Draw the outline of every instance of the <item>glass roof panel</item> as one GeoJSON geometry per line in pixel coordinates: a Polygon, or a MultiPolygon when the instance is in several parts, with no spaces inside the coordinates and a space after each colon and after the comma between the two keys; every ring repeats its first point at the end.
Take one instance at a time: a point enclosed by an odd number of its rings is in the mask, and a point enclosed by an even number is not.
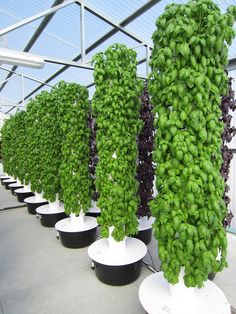
{"type": "MultiPolygon", "coordinates": [[[[58,11],[39,37],[37,41],[31,49],[30,52],[61,59],[70,60],[77,56],[81,53],[80,14],[80,6],[75,3],[58,11]]],[[[7,0],[1,1],[0,10],[0,28],[4,28],[17,22],[50,8],[55,0],[42,0],[38,1],[28,0],[7,0]]],[[[122,21],[127,18],[149,1],[145,0],[106,0],[102,1],[92,0],[88,0],[83,2],[92,6],[98,13],[101,12],[110,19],[119,24],[122,21]]],[[[155,22],[157,17],[163,13],[166,5],[173,2],[182,3],[186,3],[188,0],[162,0],[125,27],[125,28],[143,39],[152,46],[152,34],[155,29],[155,22]]],[[[113,27],[87,11],[85,11],[85,47],[87,48],[92,45],[99,39],[113,29],[113,27]]],[[[26,45],[43,19],[42,18],[9,33],[6,37],[8,47],[18,50],[23,50],[26,45]]],[[[145,47],[137,47],[137,42],[121,32],[118,32],[110,37],[100,45],[86,55],[86,59],[89,61],[95,53],[103,51],[113,43],[123,43],[131,48],[135,48],[138,60],[142,60],[146,55],[145,47]]],[[[92,71],[79,68],[70,67],[49,83],[53,84],[62,79],[68,81],[77,82],[84,85],[90,84],[93,80],[92,71]]],[[[28,68],[18,67],[17,71],[33,76],[43,81],[47,79],[64,66],[61,65],[48,63],[40,70],[28,68]]],[[[20,79],[14,78],[7,83],[5,87],[0,93],[0,98],[4,96],[14,100],[19,100],[21,96],[21,86],[20,79]]],[[[231,3],[236,5],[236,0],[214,0],[221,8],[223,13],[231,3]]],[[[229,58],[236,58],[236,38],[229,49],[229,58]]],[[[144,62],[138,66],[138,72],[139,76],[145,76],[146,72],[146,63],[144,62]]],[[[25,94],[30,92],[39,84],[34,82],[26,83],[25,94]]],[[[0,81],[5,79],[7,72],[0,69],[0,81]]],[[[89,89],[91,96],[94,87],[89,89]]]]}

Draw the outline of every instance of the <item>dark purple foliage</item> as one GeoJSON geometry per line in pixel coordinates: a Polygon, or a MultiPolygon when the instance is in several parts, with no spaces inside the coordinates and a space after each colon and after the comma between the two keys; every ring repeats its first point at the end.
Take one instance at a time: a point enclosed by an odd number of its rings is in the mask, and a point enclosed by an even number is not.
{"type": "Polygon", "coordinates": [[[98,161],[98,157],[96,143],[96,125],[94,117],[93,117],[91,111],[89,116],[88,123],[88,124],[91,129],[90,146],[90,154],[89,171],[91,175],[92,179],[92,200],[97,201],[98,199],[98,192],[96,191],[95,180],[95,174],[96,166],[98,161]]]}
{"type": "Polygon", "coordinates": [[[140,198],[140,202],[137,213],[138,217],[146,216],[151,217],[150,209],[148,203],[152,199],[153,189],[154,172],[154,168],[152,160],[152,156],[154,140],[154,117],[152,111],[153,107],[149,101],[149,97],[147,89],[147,83],[145,80],[144,85],[144,90],[141,99],[142,103],[140,113],[140,118],[144,124],[138,138],[138,150],[139,154],[138,159],[138,164],[136,177],[139,183],[139,187],[138,192],[140,198]]]}
{"type": "MultiPolygon", "coordinates": [[[[230,163],[233,157],[233,153],[229,149],[226,143],[229,143],[236,134],[236,128],[231,126],[232,115],[229,114],[230,110],[235,112],[236,106],[236,102],[234,98],[234,92],[232,88],[232,78],[229,78],[229,90],[228,94],[222,97],[221,106],[222,114],[221,121],[223,121],[225,125],[224,132],[223,130],[222,138],[223,144],[221,149],[223,161],[221,168],[221,174],[224,179],[225,183],[226,183],[229,177],[230,167],[230,163]]],[[[223,198],[227,207],[230,202],[230,198],[227,194],[229,191],[229,186],[226,184],[223,198]]],[[[232,212],[229,212],[223,222],[223,226],[225,227],[229,226],[233,217],[232,212]]]]}

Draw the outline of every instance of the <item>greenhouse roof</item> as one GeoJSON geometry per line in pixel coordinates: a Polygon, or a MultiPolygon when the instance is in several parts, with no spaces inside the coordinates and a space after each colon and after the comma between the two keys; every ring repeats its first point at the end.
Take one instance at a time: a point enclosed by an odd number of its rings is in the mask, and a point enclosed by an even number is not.
{"type": "MultiPolygon", "coordinates": [[[[147,61],[151,55],[152,41],[151,36],[155,29],[155,20],[164,10],[166,5],[173,2],[180,3],[187,3],[183,0],[134,0],[130,1],[124,0],[105,0],[101,1],[95,0],[14,0],[2,0],[0,4],[0,47],[6,47],[15,50],[29,52],[43,57],[45,63],[43,69],[36,69],[19,66],[18,67],[4,64],[0,65],[0,111],[14,113],[18,108],[24,107],[28,100],[44,89],[49,89],[60,80],[79,83],[88,87],[91,97],[94,91],[93,78],[93,72],[90,62],[93,55],[98,52],[103,51],[113,43],[123,43],[137,51],[138,59],[138,75],[145,78],[148,72],[147,61]]],[[[223,13],[230,4],[236,5],[236,0],[213,1],[220,6],[223,13]]],[[[236,38],[229,49],[229,58],[232,64],[236,57],[236,38]]]]}

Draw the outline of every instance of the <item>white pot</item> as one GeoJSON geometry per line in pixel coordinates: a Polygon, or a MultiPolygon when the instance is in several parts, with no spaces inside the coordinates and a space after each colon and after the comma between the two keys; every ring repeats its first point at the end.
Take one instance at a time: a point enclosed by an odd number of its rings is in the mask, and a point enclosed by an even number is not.
{"type": "Polygon", "coordinates": [[[53,202],[47,201],[50,203],[48,204],[49,210],[53,210],[51,211],[58,209],[60,206],[60,201],[57,200],[53,202]]]}
{"type": "Polygon", "coordinates": [[[42,194],[40,193],[35,192],[35,198],[37,201],[41,201],[42,199],[42,194]]]}
{"type": "Polygon", "coordinates": [[[152,224],[154,223],[155,219],[154,217],[149,217],[148,219],[148,216],[143,216],[138,219],[138,230],[141,231],[146,230],[152,228],[152,224]]]}
{"type": "Polygon", "coordinates": [[[195,289],[193,288],[187,288],[176,284],[175,286],[182,291],[182,297],[175,291],[173,291],[173,298],[170,294],[169,284],[165,278],[163,272],[157,272],[145,278],[139,288],[139,298],[142,305],[146,312],[150,314],[164,313],[179,314],[208,314],[212,313],[217,314],[231,314],[230,305],[223,293],[212,281],[208,280],[204,283],[204,287],[200,289],[196,288],[194,294],[189,296],[188,293],[189,289],[195,289]]]}
{"type": "Polygon", "coordinates": [[[114,226],[110,226],[112,227],[109,227],[109,233],[108,244],[109,250],[113,252],[117,255],[124,254],[126,246],[126,237],[121,241],[117,241],[113,238],[112,233],[113,229],[114,231],[114,226]]]}
{"type": "Polygon", "coordinates": [[[157,196],[158,192],[156,188],[156,176],[154,176],[153,185],[153,195],[151,195],[155,198],[157,196]]]}
{"type": "Polygon", "coordinates": [[[187,299],[189,299],[193,297],[195,292],[195,288],[190,288],[185,286],[184,279],[184,269],[182,266],[180,271],[179,278],[179,282],[176,284],[169,284],[169,293],[171,297],[177,301],[183,301],[187,299]]]}
{"type": "Polygon", "coordinates": [[[96,201],[92,201],[92,209],[96,212],[100,212],[101,211],[99,207],[97,206],[97,202],[96,201]]]}
{"type": "Polygon", "coordinates": [[[81,210],[79,216],[77,216],[73,213],[70,214],[70,220],[72,225],[76,225],[81,226],[79,225],[84,225],[84,215],[85,217],[83,210],[81,210]]]}
{"type": "Polygon", "coordinates": [[[26,191],[27,191],[31,192],[31,188],[30,183],[28,185],[24,185],[25,192],[26,191]]]}

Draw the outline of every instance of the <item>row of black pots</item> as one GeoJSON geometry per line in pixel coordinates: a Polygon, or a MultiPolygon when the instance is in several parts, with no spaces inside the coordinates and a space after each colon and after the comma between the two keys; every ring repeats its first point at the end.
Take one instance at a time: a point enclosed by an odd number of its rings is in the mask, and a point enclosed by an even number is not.
{"type": "MultiPolygon", "coordinates": [[[[93,260],[93,266],[96,275],[99,280],[105,284],[117,286],[124,285],[128,284],[134,281],[139,277],[141,270],[142,263],[142,259],[129,264],[123,265],[107,265],[93,260]]],[[[58,231],[59,238],[63,246],[69,248],[79,248],[86,247],[93,243],[96,239],[97,235],[97,227],[88,230],[76,232],[70,232],[58,231]]],[[[57,222],[63,219],[68,217],[63,211],[62,213],[48,214],[39,214],[38,216],[43,227],[54,227],[57,222]]],[[[34,196],[34,193],[30,192],[19,193],[18,194],[16,190],[20,188],[20,186],[8,187],[12,182],[4,182],[5,180],[1,179],[1,183],[5,186],[6,189],[11,189],[12,194],[17,196],[18,202],[24,202],[25,199],[31,196],[34,196]]],[[[140,231],[135,237],[135,238],[140,240],[146,244],[147,244],[151,241],[152,233],[152,228],[140,231]]],[[[43,205],[48,204],[48,202],[34,202],[34,203],[26,201],[27,208],[29,214],[35,215],[37,208],[43,205]]],[[[96,218],[100,214],[96,213],[90,213],[86,214],[96,218]]],[[[209,275],[209,279],[213,280],[216,274],[212,273],[209,275]]]]}
{"type": "Polygon", "coordinates": [[[2,186],[3,185],[4,185],[3,181],[7,179],[11,179],[10,178],[9,176],[1,176],[0,178],[2,186]]]}
{"type": "MultiPolygon", "coordinates": [[[[64,213],[56,213],[54,214],[41,214],[37,216],[41,219],[40,220],[41,224],[45,227],[54,227],[57,222],[58,221],[67,217],[69,217],[64,213]]],[[[5,179],[1,178],[1,182],[5,187],[6,189],[10,189],[13,195],[17,197],[18,202],[20,202],[24,203],[24,200],[29,197],[34,196],[34,192],[29,192],[17,193],[17,189],[21,188],[24,186],[13,187],[9,187],[9,185],[16,182],[17,181],[6,182],[5,179]]],[[[152,235],[152,229],[150,228],[148,229],[139,231],[138,234],[134,235],[135,238],[139,239],[145,243],[146,245],[150,243],[152,235]]],[[[47,202],[38,202],[31,203],[33,202],[26,202],[27,207],[28,211],[29,214],[36,215],[36,209],[40,206],[47,204],[49,203],[47,202]]],[[[86,215],[97,218],[100,214],[96,212],[90,212],[92,213],[87,213],[86,215]]]]}
{"type": "MultiPolygon", "coordinates": [[[[46,201],[39,201],[31,202],[29,198],[36,195],[31,191],[26,192],[17,191],[17,189],[23,188],[23,186],[13,187],[9,187],[9,185],[16,182],[16,181],[7,182],[5,181],[10,178],[1,178],[1,182],[5,187],[6,189],[11,190],[12,194],[17,197],[18,202],[25,203],[27,207],[28,213],[32,215],[37,215],[40,220],[42,226],[47,227],[53,227],[54,229],[56,223],[61,220],[69,217],[65,212],[45,214],[37,214],[37,208],[44,205],[49,203],[46,201]]],[[[92,228],[94,229],[82,232],[70,232],[72,233],[67,232],[59,231],[59,237],[62,243],[65,247],[72,248],[79,248],[84,247],[89,245],[95,241],[97,236],[96,232],[96,228],[92,228]]],[[[100,214],[96,213],[87,213],[87,215],[97,218],[96,217],[100,214]]]]}
{"type": "MultiPolygon", "coordinates": [[[[107,265],[94,260],[93,260],[93,266],[96,275],[98,279],[102,282],[106,284],[117,286],[124,285],[128,284],[136,280],[139,276],[141,271],[142,258],[137,261],[128,264],[122,265],[107,265]]],[[[46,214],[37,214],[37,208],[44,205],[48,204],[48,201],[30,202],[29,198],[35,194],[31,192],[25,192],[21,193],[17,192],[17,188],[19,189],[20,187],[9,187],[10,183],[8,184],[2,180],[2,184],[11,189],[12,194],[16,196],[19,202],[26,203],[29,214],[33,215],[37,215],[43,227],[54,227],[56,223],[63,219],[68,217],[64,212],[60,213],[46,214]]],[[[77,232],[66,232],[57,230],[59,238],[63,246],[70,248],[79,248],[86,247],[95,242],[97,235],[97,226],[91,229],[77,232]]],[[[140,240],[144,242],[149,243],[151,239],[152,231],[151,229],[147,229],[139,232],[135,237],[140,240]]],[[[87,215],[94,218],[98,217],[99,213],[87,213],[87,215]]]]}
{"type": "MultiPolygon", "coordinates": [[[[81,232],[75,233],[77,232],[74,232],[70,234],[67,233],[69,232],[59,232],[60,235],[60,239],[62,243],[65,247],[73,248],[77,248],[86,246],[88,246],[83,243],[83,240],[84,234],[87,239],[88,237],[88,242],[90,242],[89,237],[91,237],[91,241],[94,237],[96,238],[95,234],[94,234],[91,229],[91,236],[88,231],[88,235],[85,234],[84,233],[80,240],[80,236],[81,232]]],[[[38,216],[40,219],[41,224],[45,227],[54,227],[57,222],[63,219],[69,217],[64,213],[56,213],[54,214],[39,214],[38,216]]],[[[150,228],[148,229],[137,232],[139,233],[133,236],[134,237],[144,242],[146,245],[150,243],[152,235],[152,229],[150,228]]],[[[32,203],[26,201],[27,208],[29,213],[35,215],[36,213],[36,209],[41,206],[49,203],[48,202],[32,203]]],[[[85,216],[90,216],[96,218],[100,215],[97,213],[91,213],[87,212],[85,216]]]]}
{"type": "Polygon", "coordinates": [[[9,185],[13,183],[16,183],[17,181],[13,179],[11,179],[8,177],[4,178],[1,178],[1,183],[5,188],[6,190],[10,190],[10,189],[9,185]]]}

